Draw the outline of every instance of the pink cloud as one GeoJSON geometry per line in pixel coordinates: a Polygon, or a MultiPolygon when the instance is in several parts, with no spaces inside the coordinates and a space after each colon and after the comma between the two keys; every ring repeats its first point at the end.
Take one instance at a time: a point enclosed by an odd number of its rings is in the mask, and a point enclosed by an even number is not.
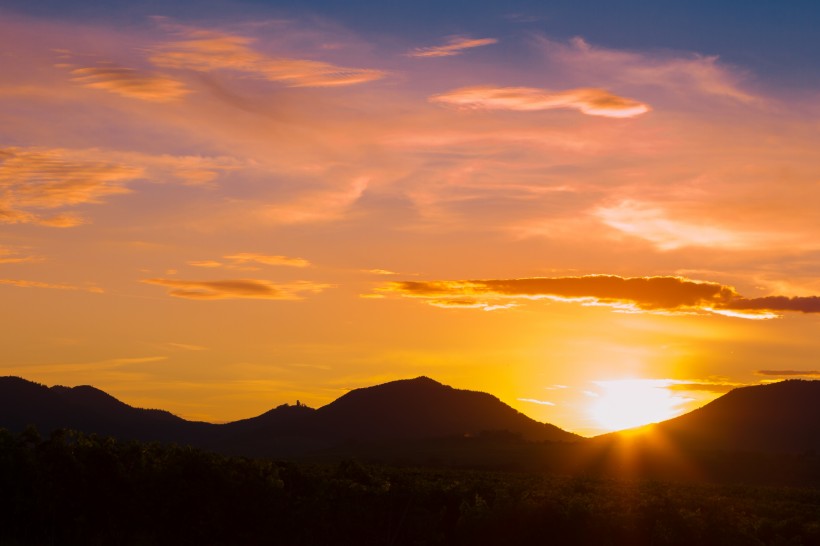
{"type": "Polygon", "coordinates": [[[71,72],[73,81],[90,88],[101,89],[129,98],[159,102],[169,102],[177,100],[191,92],[183,83],[166,75],[146,73],[133,69],[119,66],[112,63],[104,63],[97,66],[73,68],[71,72]]]}
{"type": "Polygon", "coordinates": [[[430,97],[431,102],[463,108],[497,110],[532,111],[559,109],[574,109],[588,115],[622,118],[632,117],[648,112],[649,106],[636,100],[620,97],[602,89],[582,88],[556,92],[542,89],[523,87],[503,87],[479,86],[458,89],[430,97]]]}
{"type": "Polygon", "coordinates": [[[184,34],[186,39],[170,42],[157,47],[151,56],[151,60],[154,64],[165,68],[184,69],[206,72],[228,70],[244,74],[248,76],[279,82],[291,87],[321,87],[344,86],[369,82],[383,78],[386,74],[382,70],[343,67],[320,61],[269,56],[250,48],[253,40],[245,37],[197,29],[179,30],[184,34]]]}
{"type": "Polygon", "coordinates": [[[153,278],[143,280],[144,283],[162,286],[169,288],[169,295],[179,298],[205,300],[246,299],[281,300],[300,300],[302,293],[319,293],[331,285],[302,281],[291,283],[278,284],[270,281],[257,279],[233,279],[206,281],[153,278]]]}
{"type": "Polygon", "coordinates": [[[567,43],[556,41],[543,37],[535,40],[548,58],[569,72],[612,83],[661,87],[677,93],[695,93],[729,98],[744,103],[752,103],[759,99],[742,88],[746,74],[721,63],[717,56],[707,56],[696,54],[644,53],[596,47],[579,37],[574,38],[567,43]]]}
{"type": "Polygon", "coordinates": [[[407,53],[407,56],[414,57],[440,57],[460,55],[464,50],[498,43],[498,40],[494,38],[485,38],[477,39],[461,36],[451,37],[444,45],[433,46],[421,48],[417,48],[407,53]]]}

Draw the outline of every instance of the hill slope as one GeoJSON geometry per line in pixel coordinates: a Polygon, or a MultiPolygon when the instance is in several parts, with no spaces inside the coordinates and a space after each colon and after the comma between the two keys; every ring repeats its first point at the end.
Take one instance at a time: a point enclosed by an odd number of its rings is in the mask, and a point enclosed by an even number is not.
{"type": "Polygon", "coordinates": [[[152,440],[196,444],[217,425],[187,421],[166,411],[135,408],[124,403],[102,391],[90,386],[65,387],[59,386],[48,387],[16,377],[0,377],[0,426],[12,430],[21,430],[32,423],[44,434],[58,428],[72,428],[86,432],[104,434],[126,439],[152,440]]]}
{"type": "Polygon", "coordinates": [[[649,430],[685,447],[704,449],[759,451],[803,452],[820,449],[820,381],[790,380],[771,384],[737,388],[701,408],[676,418],[652,426],[649,430]]]}
{"type": "Polygon", "coordinates": [[[581,437],[554,426],[535,421],[502,402],[496,397],[486,393],[459,389],[444,385],[425,376],[351,391],[333,402],[317,410],[315,426],[324,433],[341,438],[359,439],[368,438],[412,438],[479,435],[483,432],[508,431],[530,441],[578,441],[581,437]]]}

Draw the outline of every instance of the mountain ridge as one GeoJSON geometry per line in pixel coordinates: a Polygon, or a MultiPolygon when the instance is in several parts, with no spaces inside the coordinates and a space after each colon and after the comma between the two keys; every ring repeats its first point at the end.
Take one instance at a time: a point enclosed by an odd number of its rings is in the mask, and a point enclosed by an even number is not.
{"type": "Polygon", "coordinates": [[[780,451],[801,452],[820,451],[820,381],[790,379],[779,382],[739,387],[693,411],[665,421],[626,431],[614,432],[604,436],[628,435],[638,433],[656,435],[667,441],[687,448],[756,451],[780,451]]]}
{"type": "Polygon", "coordinates": [[[19,430],[32,423],[42,430],[70,428],[110,435],[126,439],[170,441],[243,455],[291,455],[330,448],[340,443],[365,441],[423,439],[451,436],[469,436],[491,431],[507,431],[529,441],[575,442],[583,438],[552,425],[535,421],[515,410],[490,394],[452,388],[423,376],[352,390],[320,409],[283,404],[257,416],[223,424],[188,421],[163,410],[135,408],[92,386],[63,387],[59,385],[48,387],[17,377],[0,377],[0,426],[19,430]]]}
{"type": "Polygon", "coordinates": [[[820,381],[795,380],[737,388],[694,411],[663,422],[586,439],[552,425],[535,421],[488,393],[454,388],[424,376],[351,390],[318,410],[302,405],[283,404],[257,416],[221,424],[189,421],[163,410],[135,408],[88,384],[74,387],[41,385],[18,377],[0,377],[0,427],[20,430],[32,423],[45,433],[61,427],[131,439],[188,444],[231,454],[254,456],[294,456],[331,451],[340,445],[397,444],[422,440],[491,437],[522,441],[590,445],[590,452],[606,452],[619,445],[640,445],[650,454],[652,445],[674,446],[680,450],[815,453],[820,450],[820,381]]]}

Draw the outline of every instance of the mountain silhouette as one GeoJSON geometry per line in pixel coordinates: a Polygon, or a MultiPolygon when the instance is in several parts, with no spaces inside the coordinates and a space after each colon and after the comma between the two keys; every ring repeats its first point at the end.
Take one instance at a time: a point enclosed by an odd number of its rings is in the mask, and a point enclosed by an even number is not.
{"type": "Polygon", "coordinates": [[[758,451],[801,452],[816,451],[820,449],[820,381],[788,380],[782,382],[737,388],[702,407],[686,414],[645,428],[645,432],[683,447],[699,449],[715,449],[739,451],[758,451]]]}
{"type": "Polygon", "coordinates": [[[413,379],[399,380],[375,386],[352,390],[331,403],[315,410],[301,406],[282,406],[257,417],[224,425],[219,444],[224,445],[229,452],[262,455],[278,453],[290,454],[327,448],[344,443],[479,436],[483,434],[504,432],[527,441],[575,442],[583,438],[554,426],[534,421],[487,393],[452,388],[424,376],[413,379]]]}
{"type": "Polygon", "coordinates": [[[549,424],[540,423],[515,410],[488,393],[456,389],[423,376],[413,379],[395,381],[381,385],[353,390],[331,403],[317,410],[315,426],[324,433],[345,439],[384,438],[410,438],[478,435],[487,432],[508,431],[530,441],[578,441],[581,437],[549,424]]]}
{"type": "Polygon", "coordinates": [[[598,436],[585,442],[567,468],[569,473],[585,472],[624,477],[636,477],[682,481],[737,482],[797,486],[820,483],[820,462],[817,455],[820,444],[820,381],[789,380],[776,383],[738,388],[687,414],[659,423],[598,436]]]}
{"type": "Polygon", "coordinates": [[[716,451],[814,454],[820,449],[820,381],[791,380],[772,384],[739,388],[686,415],[646,427],[607,434],[588,440],[549,424],[536,422],[487,393],[451,388],[425,376],[352,390],[318,410],[301,405],[284,404],[258,416],[223,424],[187,421],[166,411],[134,408],[91,386],[68,387],[58,386],[48,387],[16,377],[0,377],[0,426],[17,432],[32,424],[44,434],[61,427],[129,439],[182,443],[237,455],[285,457],[331,452],[335,447],[356,445],[407,446],[416,441],[439,439],[461,440],[458,449],[468,450],[477,445],[471,438],[513,439],[529,445],[553,445],[554,465],[564,465],[561,453],[572,453],[568,461],[615,469],[609,462],[628,445],[633,462],[641,459],[643,465],[670,468],[669,447],[680,453],[716,451]]]}
{"type": "Polygon", "coordinates": [[[48,387],[16,377],[0,377],[0,426],[16,432],[34,424],[42,433],[61,428],[72,428],[78,430],[129,439],[185,443],[196,443],[217,425],[207,423],[187,421],[166,411],[135,408],[124,403],[102,391],[90,386],[67,387],[63,386],[48,387]]]}
{"type": "Polygon", "coordinates": [[[32,423],[43,433],[58,428],[72,428],[86,432],[104,434],[126,439],[151,440],[184,443],[235,454],[277,456],[296,455],[327,448],[346,442],[365,442],[389,440],[415,440],[448,437],[468,437],[490,432],[503,432],[528,441],[574,442],[582,438],[552,425],[537,422],[515,410],[490,394],[451,388],[426,377],[396,381],[376,386],[352,390],[328,405],[318,409],[284,404],[256,417],[223,424],[213,424],[187,421],[164,411],[134,408],[98,389],[88,386],[72,387],[55,386],[50,388],[16,377],[2,377],[0,381],[0,426],[14,430],[21,430],[32,423]]]}

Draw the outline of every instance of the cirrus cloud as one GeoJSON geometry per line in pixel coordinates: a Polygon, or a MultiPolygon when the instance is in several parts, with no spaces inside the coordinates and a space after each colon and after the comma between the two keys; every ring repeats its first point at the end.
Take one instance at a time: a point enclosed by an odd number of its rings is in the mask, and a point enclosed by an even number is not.
{"type": "Polygon", "coordinates": [[[606,90],[597,88],[581,88],[559,91],[527,87],[474,86],[461,88],[433,96],[429,99],[431,102],[468,109],[506,110],[517,111],[536,111],[558,109],[574,109],[588,115],[618,118],[629,118],[648,112],[651,108],[646,104],[633,99],[618,96],[606,90]]]}
{"type": "Polygon", "coordinates": [[[51,289],[69,291],[81,291],[93,293],[104,293],[103,289],[93,285],[81,286],[62,283],[56,283],[17,279],[0,279],[0,285],[5,285],[14,286],[22,288],[34,288],[51,289]]]}
{"type": "Polygon", "coordinates": [[[220,268],[250,270],[259,270],[252,264],[257,264],[275,266],[281,266],[303,268],[311,265],[309,261],[302,258],[297,258],[280,255],[270,255],[255,253],[248,253],[247,252],[223,256],[227,263],[215,260],[205,260],[189,261],[188,265],[205,268],[220,268]]]}
{"type": "Polygon", "coordinates": [[[720,62],[720,57],[695,54],[655,53],[645,53],[612,49],[594,46],[581,37],[576,37],[565,43],[540,36],[536,42],[548,59],[572,73],[580,74],[587,78],[616,82],[621,84],[660,87],[679,93],[723,97],[743,103],[752,103],[760,100],[741,87],[746,75],[720,62]]]}
{"type": "Polygon", "coordinates": [[[282,83],[290,87],[325,87],[353,85],[381,79],[386,75],[382,70],[344,67],[320,61],[268,56],[249,47],[254,42],[250,38],[213,31],[180,27],[176,30],[183,35],[183,39],[163,44],[155,49],[150,59],[152,63],[163,68],[184,69],[205,72],[227,70],[266,80],[282,83]]]}
{"type": "Polygon", "coordinates": [[[103,203],[107,197],[132,193],[128,185],[139,180],[175,180],[187,185],[201,185],[209,183],[221,172],[235,168],[234,162],[226,158],[209,158],[193,156],[152,155],[130,152],[119,152],[96,149],[78,149],[27,147],[0,147],[0,223],[29,223],[57,227],[71,227],[84,223],[83,219],[75,214],[62,210],[78,205],[103,203]],[[53,210],[59,211],[55,214],[43,214],[53,210]]]}
{"type": "Polygon", "coordinates": [[[330,287],[330,285],[304,281],[278,284],[270,281],[257,279],[234,279],[205,281],[153,278],[143,280],[144,283],[167,287],[171,296],[188,299],[207,300],[242,299],[291,300],[297,300],[302,299],[301,293],[318,293],[330,287]]]}
{"type": "Polygon", "coordinates": [[[489,45],[495,44],[499,41],[494,38],[483,38],[477,39],[464,36],[456,36],[450,38],[445,44],[421,48],[416,48],[406,54],[407,56],[423,58],[453,56],[462,54],[464,50],[489,45]]]}
{"type": "Polygon", "coordinates": [[[86,87],[105,90],[125,97],[156,102],[170,102],[181,98],[191,91],[181,82],[163,74],[151,74],[109,63],[105,63],[98,66],[73,68],[71,72],[73,76],[72,80],[86,87]]]}
{"type": "Polygon", "coordinates": [[[785,377],[800,376],[810,377],[815,376],[820,376],[820,370],[759,370],[754,373],[759,375],[772,376],[781,376],[785,377]]]}
{"type": "Polygon", "coordinates": [[[301,268],[310,266],[310,262],[302,258],[298,258],[279,255],[269,255],[254,253],[239,253],[231,255],[224,256],[224,258],[238,264],[250,263],[257,263],[266,265],[296,267],[301,268]]]}

